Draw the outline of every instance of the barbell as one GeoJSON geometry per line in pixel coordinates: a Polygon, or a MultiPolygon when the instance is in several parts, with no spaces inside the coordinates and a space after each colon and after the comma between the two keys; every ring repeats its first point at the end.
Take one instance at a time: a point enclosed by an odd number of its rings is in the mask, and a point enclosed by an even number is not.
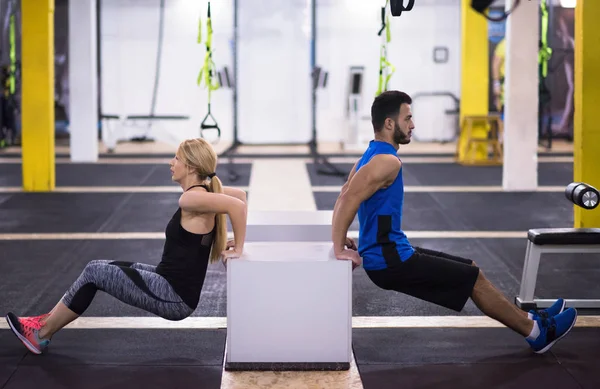
{"type": "Polygon", "coordinates": [[[600,193],[597,189],[592,186],[585,183],[578,182],[574,182],[565,187],[565,195],[568,200],[578,206],[588,210],[596,208],[598,206],[600,199],[600,193]]]}

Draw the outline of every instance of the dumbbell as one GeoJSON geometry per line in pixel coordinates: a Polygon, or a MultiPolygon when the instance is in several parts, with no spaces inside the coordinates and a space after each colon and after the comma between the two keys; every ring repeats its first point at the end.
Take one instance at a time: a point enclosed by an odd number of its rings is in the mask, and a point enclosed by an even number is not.
{"type": "Polygon", "coordinates": [[[600,199],[600,194],[598,190],[592,186],[584,183],[578,182],[573,182],[566,187],[565,191],[565,195],[568,200],[576,205],[588,210],[596,208],[598,206],[600,199]]]}

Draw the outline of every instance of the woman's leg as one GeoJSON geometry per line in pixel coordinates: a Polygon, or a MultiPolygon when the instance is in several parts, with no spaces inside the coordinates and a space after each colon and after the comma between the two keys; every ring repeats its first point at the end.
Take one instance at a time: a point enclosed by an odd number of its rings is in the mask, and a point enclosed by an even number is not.
{"type": "Polygon", "coordinates": [[[156,273],[156,267],[157,266],[148,264],[136,262],[115,261],[111,261],[108,263],[119,266],[129,267],[133,268],[137,270],[142,270],[150,272],[156,273]]]}
{"type": "MultiPolygon", "coordinates": [[[[131,267],[138,270],[144,270],[150,272],[156,273],[156,266],[137,262],[114,261],[110,260],[94,260],[89,263],[100,264],[107,264],[121,266],[131,267]]],[[[53,309],[49,313],[39,316],[40,318],[44,318],[48,316],[57,309],[64,310],[65,305],[60,300],[53,309]]]]}
{"type": "Polygon", "coordinates": [[[39,353],[46,347],[52,335],[77,318],[85,312],[91,303],[97,291],[101,290],[127,304],[147,311],[169,320],[180,320],[188,316],[193,312],[174,291],[166,280],[161,276],[152,272],[141,270],[137,270],[131,266],[122,266],[113,264],[108,261],[91,261],[84,269],[79,277],[67,291],[61,300],[48,316],[32,318],[17,318],[13,313],[7,316],[13,330],[31,351],[39,353]]]}

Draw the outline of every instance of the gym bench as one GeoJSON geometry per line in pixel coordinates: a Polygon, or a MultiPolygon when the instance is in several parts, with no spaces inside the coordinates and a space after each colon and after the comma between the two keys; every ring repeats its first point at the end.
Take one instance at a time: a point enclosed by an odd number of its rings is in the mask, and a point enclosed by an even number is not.
{"type": "MultiPolygon", "coordinates": [[[[564,228],[566,229],[531,229],[528,233],[528,243],[525,256],[524,266],[519,294],[516,298],[516,305],[526,311],[537,308],[546,308],[552,305],[557,299],[542,299],[534,298],[534,294],[541,257],[544,253],[600,253],[600,228],[594,229],[564,228]]],[[[565,299],[566,303],[569,307],[582,308],[600,308],[600,298],[598,299],[565,299]]]]}
{"type": "MultiPolygon", "coordinates": [[[[550,307],[557,299],[542,299],[534,297],[538,271],[542,254],[551,253],[600,253],[600,228],[546,228],[544,229],[529,229],[528,234],[528,240],[519,294],[515,299],[515,304],[520,308],[527,311],[533,309],[550,307]]],[[[589,185],[581,183],[571,183],[565,190],[566,197],[576,205],[588,210],[598,207],[599,192],[589,185]]],[[[600,308],[600,295],[598,299],[565,299],[567,306],[577,308],[600,308]]]]}

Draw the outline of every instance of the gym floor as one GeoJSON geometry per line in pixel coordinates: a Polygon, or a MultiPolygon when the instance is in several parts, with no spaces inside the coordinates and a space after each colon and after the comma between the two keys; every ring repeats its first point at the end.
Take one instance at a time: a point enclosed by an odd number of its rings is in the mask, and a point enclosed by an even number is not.
{"type": "MultiPolygon", "coordinates": [[[[199,306],[192,317],[181,322],[167,322],[100,293],[84,316],[54,336],[49,352],[41,356],[31,355],[1,321],[0,326],[0,388],[205,388],[483,388],[600,388],[600,312],[580,309],[578,323],[569,335],[544,355],[533,355],[523,338],[484,316],[470,301],[461,314],[396,293],[376,289],[361,268],[353,272],[353,363],[349,372],[224,372],[223,365],[226,337],[226,270],[220,263],[210,266],[199,306]]],[[[22,193],[20,150],[0,152],[0,311],[33,316],[50,310],[91,259],[107,259],[159,263],[165,225],[176,209],[180,188],[171,182],[168,167],[172,146],[125,145],[115,154],[102,154],[98,164],[69,163],[67,149],[57,147],[56,190],[52,193],[22,193]]],[[[403,156],[406,191],[403,226],[413,244],[474,259],[494,284],[512,300],[518,291],[526,245],[526,231],[531,228],[573,226],[573,207],[564,199],[563,188],[573,180],[572,145],[558,143],[551,152],[539,149],[539,191],[526,193],[502,193],[502,166],[466,167],[452,163],[453,146],[410,145],[403,156]]],[[[225,184],[247,189],[250,212],[286,211],[286,229],[249,221],[248,242],[282,241],[292,232],[305,241],[329,241],[328,225],[306,225],[302,213],[330,213],[344,178],[317,174],[310,158],[274,158],[299,151],[286,148],[269,148],[272,157],[233,159],[238,180],[230,181],[227,159],[221,160],[217,174],[225,184]]],[[[549,255],[542,260],[536,293],[537,297],[596,298],[600,295],[600,268],[592,255],[549,255]]],[[[330,159],[341,171],[348,172],[356,158],[340,154],[330,159]]],[[[356,237],[358,224],[354,221],[350,234],[356,237]]],[[[239,150],[257,154],[266,150],[239,150]]]]}

